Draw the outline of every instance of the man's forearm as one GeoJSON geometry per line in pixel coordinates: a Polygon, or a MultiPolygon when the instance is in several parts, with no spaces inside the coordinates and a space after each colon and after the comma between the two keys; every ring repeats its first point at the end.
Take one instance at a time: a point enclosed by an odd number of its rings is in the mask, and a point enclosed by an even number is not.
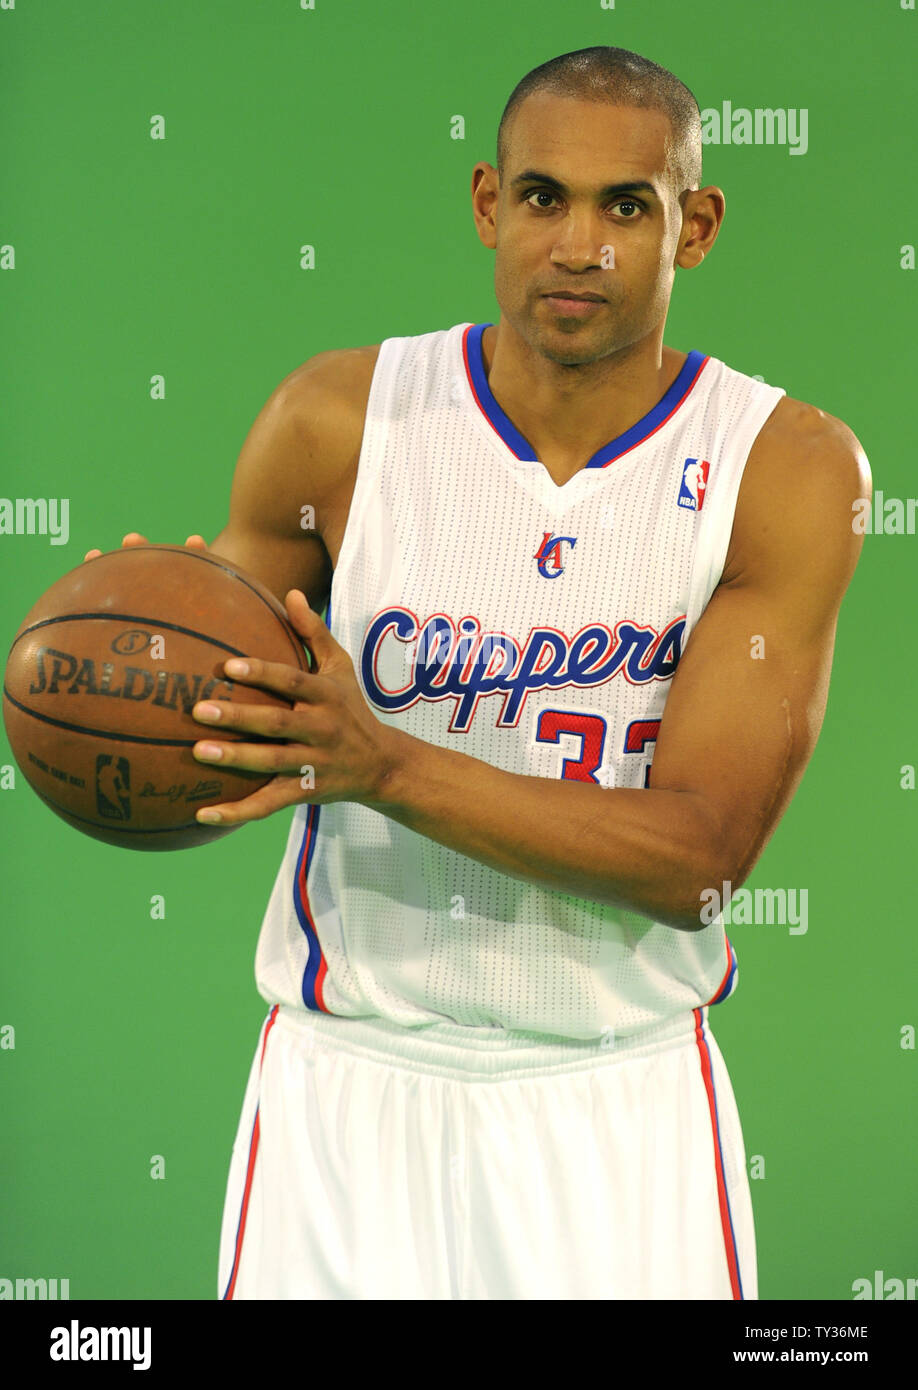
{"type": "Polygon", "coordinates": [[[420,834],[502,872],[580,898],[622,906],[678,928],[695,929],[702,927],[700,894],[705,887],[720,887],[722,870],[710,819],[698,795],[677,791],[603,788],[595,784],[509,773],[460,752],[430,744],[389,727],[387,772],[376,796],[363,803],[420,834]]]}

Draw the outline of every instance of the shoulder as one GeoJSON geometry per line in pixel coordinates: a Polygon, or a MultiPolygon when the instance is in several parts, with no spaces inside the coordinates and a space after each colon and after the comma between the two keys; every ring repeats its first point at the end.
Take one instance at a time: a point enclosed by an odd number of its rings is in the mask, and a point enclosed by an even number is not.
{"type": "Polygon", "coordinates": [[[315,389],[347,391],[356,387],[358,383],[371,377],[382,343],[321,351],[315,354],[287,376],[282,384],[292,391],[315,389]]]}
{"type": "Polygon", "coordinates": [[[751,486],[771,485],[776,478],[794,491],[813,497],[822,493],[828,497],[854,499],[870,482],[870,471],[866,453],[859,439],[845,422],[814,405],[785,396],[780,400],[759,434],[750,453],[746,469],[751,486]]]}
{"type": "Polygon", "coordinates": [[[379,345],[320,352],[287,375],[274,388],[251,427],[235,467],[230,516],[259,517],[261,528],[288,534],[294,522],[301,536],[301,503],[309,502],[323,520],[335,515],[349,477],[355,473],[360,451],[367,396],[379,345]]]}
{"type": "Polygon", "coordinates": [[[371,383],[381,343],[364,346],[323,351],[316,354],[288,375],[277,388],[288,410],[300,419],[304,427],[329,431],[333,438],[337,432],[353,427],[359,417],[361,430],[371,383]]]}
{"type": "Polygon", "coordinates": [[[356,474],[364,428],[367,402],[374,370],[381,344],[322,351],[305,361],[277,384],[263,411],[271,434],[286,442],[283,449],[272,453],[285,476],[300,489],[308,479],[309,493],[322,513],[335,510],[339,496],[356,474]]]}
{"type": "Polygon", "coordinates": [[[836,457],[840,463],[846,458],[866,457],[863,447],[857,437],[846,423],[814,405],[784,395],[779,401],[760,432],[751,454],[804,454],[821,458],[836,457]]]}
{"type": "Polygon", "coordinates": [[[812,404],[784,396],[780,400],[754,442],[747,461],[736,506],[733,534],[722,582],[729,582],[747,567],[772,557],[784,561],[793,557],[798,564],[802,548],[813,544],[823,555],[834,553],[842,569],[855,562],[860,540],[852,523],[858,498],[871,497],[870,465],[861,442],[846,423],[812,404]]]}

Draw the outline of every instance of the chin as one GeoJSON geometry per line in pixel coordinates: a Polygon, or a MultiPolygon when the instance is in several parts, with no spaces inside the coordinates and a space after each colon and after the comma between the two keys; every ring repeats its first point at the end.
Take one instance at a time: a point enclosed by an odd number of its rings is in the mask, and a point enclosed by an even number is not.
{"type": "Polygon", "coordinates": [[[544,355],[562,365],[578,365],[594,361],[606,355],[612,349],[581,328],[581,332],[575,333],[565,329],[559,329],[549,334],[540,333],[536,336],[535,344],[544,355]]]}

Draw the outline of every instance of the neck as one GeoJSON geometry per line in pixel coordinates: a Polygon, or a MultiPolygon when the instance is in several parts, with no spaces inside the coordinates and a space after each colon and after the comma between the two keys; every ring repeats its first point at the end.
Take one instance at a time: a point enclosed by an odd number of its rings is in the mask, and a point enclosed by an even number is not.
{"type": "Polygon", "coordinates": [[[581,467],[597,450],[629,429],[653,408],[676,379],[687,355],[662,346],[662,324],[658,333],[594,361],[575,365],[560,364],[537,351],[502,318],[499,323],[486,329],[482,337],[482,357],[489,388],[502,409],[531,444],[541,460],[554,459],[560,466],[581,467]]]}

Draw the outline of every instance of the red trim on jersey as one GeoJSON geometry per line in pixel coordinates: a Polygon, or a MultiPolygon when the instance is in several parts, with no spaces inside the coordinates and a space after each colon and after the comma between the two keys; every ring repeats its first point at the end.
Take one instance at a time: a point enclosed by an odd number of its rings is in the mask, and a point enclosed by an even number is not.
{"type": "MultiPolygon", "coordinates": [[[[655,435],[686,402],[697,384],[703,370],[710,359],[710,355],[706,354],[699,364],[692,380],[664,418],[655,425],[653,429],[601,464],[595,465],[601,469],[620,459],[655,435]]],[[[462,333],[461,348],[466,377],[470,390],[482,416],[504,447],[517,457],[516,450],[512,448],[490,416],[475,387],[468,350],[468,337],[477,324],[469,324],[462,333]]],[[[596,452],[601,453],[615,440],[609,442],[596,452]]],[[[631,432],[626,430],[623,435],[631,432]]],[[[653,414],[652,410],[646,413],[653,414]]]]}
{"type": "Polygon", "coordinates": [[[706,364],[711,358],[706,354],[700,363],[692,380],[682,395],[675,403],[667,415],[649,432],[620,453],[615,455],[599,466],[604,469],[650,439],[660,430],[685,403],[694,389],[706,364]]]}
{"type": "Polygon", "coordinates": [[[735,966],[735,956],[731,944],[725,933],[724,941],[727,957],[727,966],[723,977],[719,985],[705,1005],[706,1007],[714,1002],[722,992],[726,985],[735,966]]]}
{"type": "MultiPolygon", "coordinates": [[[[229,1284],[223,1299],[227,1301],[232,1300],[235,1285],[237,1277],[246,1223],[248,1206],[259,1142],[260,1129],[259,1114],[260,1107],[256,1107],[256,1111],[251,1139],[241,1210],[236,1239],[234,1258],[229,1284]]],[[[268,1020],[264,1034],[261,1052],[260,1067],[262,1066],[267,1039],[278,1013],[279,1005],[275,1005],[268,1020]]]]}
{"type": "Polygon", "coordinates": [[[491,428],[499,440],[507,447],[506,442],[494,424],[484,406],[476,390],[472,375],[468,352],[468,337],[475,324],[469,324],[463,332],[461,346],[467,382],[480,412],[484,419],[491,428]]]}
{"type": "Polygon", "coordinates": [[[743,1297],[740,1283],[736,1245],[734,1236],[724,1173],[717,1116],[716,1102],[710,1057],[704,1032],[704,1021],[701,1009],[694,1009],[693,1013],[695,1018],[695,1035],[700,1057],[702,1075],[708,1102],[712,1125],[719,1208],[727,1263],[733,1299],[738,1301],[743,1297]]]}
{"type": "MultiPolygon", "coordinates": [[[[312,987],[313,996],[318,1009],[327,1013],[332,1013],[324,1000],[323,986],[327,971],[327,962],[322,950],[310,905],[308,889],[308,875],[315,837],[317,833],[316,827],[318,807],[312,803],[307,814],[307,825],[300,854],[297,887],[299,894],[299,905],[302,910],[300,921],[307,937],[311,961],[314,952],[318,954],[319,961],[312,987]]],[[[309,1002],[305,997],[305,983],[304,979],[304,1001],[309,1007],[309,1002]]]]}

